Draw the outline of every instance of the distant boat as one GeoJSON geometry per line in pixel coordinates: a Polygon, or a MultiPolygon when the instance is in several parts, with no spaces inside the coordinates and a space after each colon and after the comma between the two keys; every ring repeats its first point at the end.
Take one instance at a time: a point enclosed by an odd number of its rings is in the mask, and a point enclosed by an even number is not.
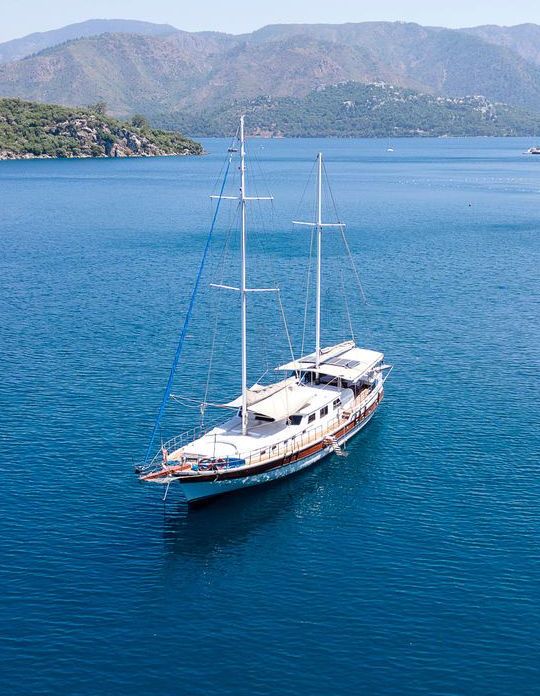
{"type": "Polygon", "coordinates": [[[538,155],[540,155],[540,146],[533,146],[527,150],[527,154],[538,155]]]}
{"type": "MultiPolygon", "coordinates": [[[[233,415],[216,427],[180,435],[163,444],[152,460],[136,470],[142,481],[168,485],[172,483],[179,485],[189,503],[283,478],[309,466],[330,454],[345,455],[342,448],[347,441],[368,424],[383,398],[384,384],[392,366],[384,364],[382,352],[356,346],[352,340],[325,347],[321,343],[321,300],[322,232],[328,227],[344,228],[341,223],[325,223],[322,219],[323,166],[322,154],[318,154],[317,213],[314,221],[295,223],[314,228],[317,245],[315,350],[275,369],[288,375],[273,384],[247,386],[247,295],[264,289],[246,288],[246,204],[255,198],[246,195],[244,121],[242,116],[240,127],[240,193],[238,197],[241,214],[241,259],[240,288],[221,285],[216,287],[239,291],[241,298],[241,396],[221,406],[232,410],[233,415]]],[[[228,368],[226,361],[221,367],[225,372],[228,368]]],[[[153,432],[158,431],[159,419],[153,432]]]]}
{"type": "Polygon", "coordinates": [[[388,138],[387,148],[387,152],[394,152],[394,149],[391,147],[390,138],[388,138]]]}

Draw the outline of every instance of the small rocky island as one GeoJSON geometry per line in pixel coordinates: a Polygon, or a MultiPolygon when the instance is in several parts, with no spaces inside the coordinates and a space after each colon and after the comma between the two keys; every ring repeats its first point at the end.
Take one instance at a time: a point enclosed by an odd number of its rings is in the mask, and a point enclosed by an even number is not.
{"type": "Polygon", "coordinates": [[[171,132],[150,128],[142,116],[135,116],[128,124],[105,115],[105,105],[99,104],[94,107],[75,108],[25,101],[18,99],[5,98],[0,100],[0,159],[137,157],[202,154],[202,146],[177,132],[171,132]]]}

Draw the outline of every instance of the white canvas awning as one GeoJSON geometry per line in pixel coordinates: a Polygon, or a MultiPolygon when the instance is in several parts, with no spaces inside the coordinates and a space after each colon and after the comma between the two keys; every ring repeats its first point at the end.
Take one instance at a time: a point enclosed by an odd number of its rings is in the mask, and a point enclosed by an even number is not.
{"type": "Polygon", "coordinates": [[[375,367],[384,357],[383,353],[363,348],[357,348],[353,342],[349,342],[330,347],[321,351],[319,370],[315,366],[315,353],[311,354],[277,368],[277,370],[315,372],[321,375],[325,375],[346,380],[350,382],[355,382],[375,367]]]}
{"type": "Polygon", "coordinates": [[[283,420],[296,413],[304,407],[312,399],[312,392],[309,388],[296,384],[291,384],[269,396],[248,407],[248,410],[255,415],[261,415],[276,421],[283,420]]]}
{"type": "MultiPolygon", "coordinates": [[[[277,367],[276,370],[281,371],[303,371],[307,369],[315,363],[315,353],[311,353],[298,359],[277,367]]],[[[321,362],[332,357],[336,357],[355,347],[354,341],[347,341],[337,345],[321,349],[321,362]]]]}
{"type": "MultiPolygon", "coordinates": [[[[247,403],[249,407],[284,389],[289,386],[298,384],[296,377],[291,377],[277,383],[265,386],[264,385],[256,384],[251,387],[247,390],[247,403]]],[[[240,408],[242,405],[242,396],[240,396],[225,405],[226,407],[235,408],[240,408]]]]}

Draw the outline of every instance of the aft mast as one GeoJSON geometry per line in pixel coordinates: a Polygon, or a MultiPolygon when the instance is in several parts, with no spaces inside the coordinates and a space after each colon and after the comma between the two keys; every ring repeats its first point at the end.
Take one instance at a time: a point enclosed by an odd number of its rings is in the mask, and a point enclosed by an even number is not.
{"type": "Polygon", "coordinates": [[[315,366],[318,371],[320,364],[320,352],[321,314],[321,277],[322,255],[322,153],[318,153],[318,170],[317,193],[317,263],[316,286],[316,338],[315,361],[315,366]]]}
{"type": "Polygon", "coordinates": [[[240,154],[241,162],[240,166],[241,182],[240,192],[241,208],[241,285],[240,289],[241,295],[241,369],[242,395],[242,407],[241,411],[242,425],[242,435],[247,434],[248,421],[247,400],[247,300],[246,277],[246,202],[245,179],[245,145],[244,122],[244,114],[240,119],[240,154]]]}
{"type": "Polygon", "coordinates": [[[316,279],[316,301],[315,324],[315,368],[318,370],[320,366],[321,344],[321,307],[322,267],[322,236],[323,228],[332,227],[337,227],[342,228],[346,226],[341,223],[325,223],[322,221],[323,163],[323,153],[319,152],[317,156],[318,169],[317,170],[317,218],[315,222],[293,221],[293,224],[308,226],[316,229],[317,239],[317,256],[316,279]]]}

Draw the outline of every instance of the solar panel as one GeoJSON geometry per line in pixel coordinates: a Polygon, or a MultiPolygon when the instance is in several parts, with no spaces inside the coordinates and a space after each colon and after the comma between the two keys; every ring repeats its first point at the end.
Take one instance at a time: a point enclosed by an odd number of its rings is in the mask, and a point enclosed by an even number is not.
{"type": "Polygon", "coordinates": [[[328,365],[328,364],[333,365],[350,369],[354,368],[361,364],[361,361],[353,360],[348,360],[343,358],[335,357],[323,362],[328,365]]]}

